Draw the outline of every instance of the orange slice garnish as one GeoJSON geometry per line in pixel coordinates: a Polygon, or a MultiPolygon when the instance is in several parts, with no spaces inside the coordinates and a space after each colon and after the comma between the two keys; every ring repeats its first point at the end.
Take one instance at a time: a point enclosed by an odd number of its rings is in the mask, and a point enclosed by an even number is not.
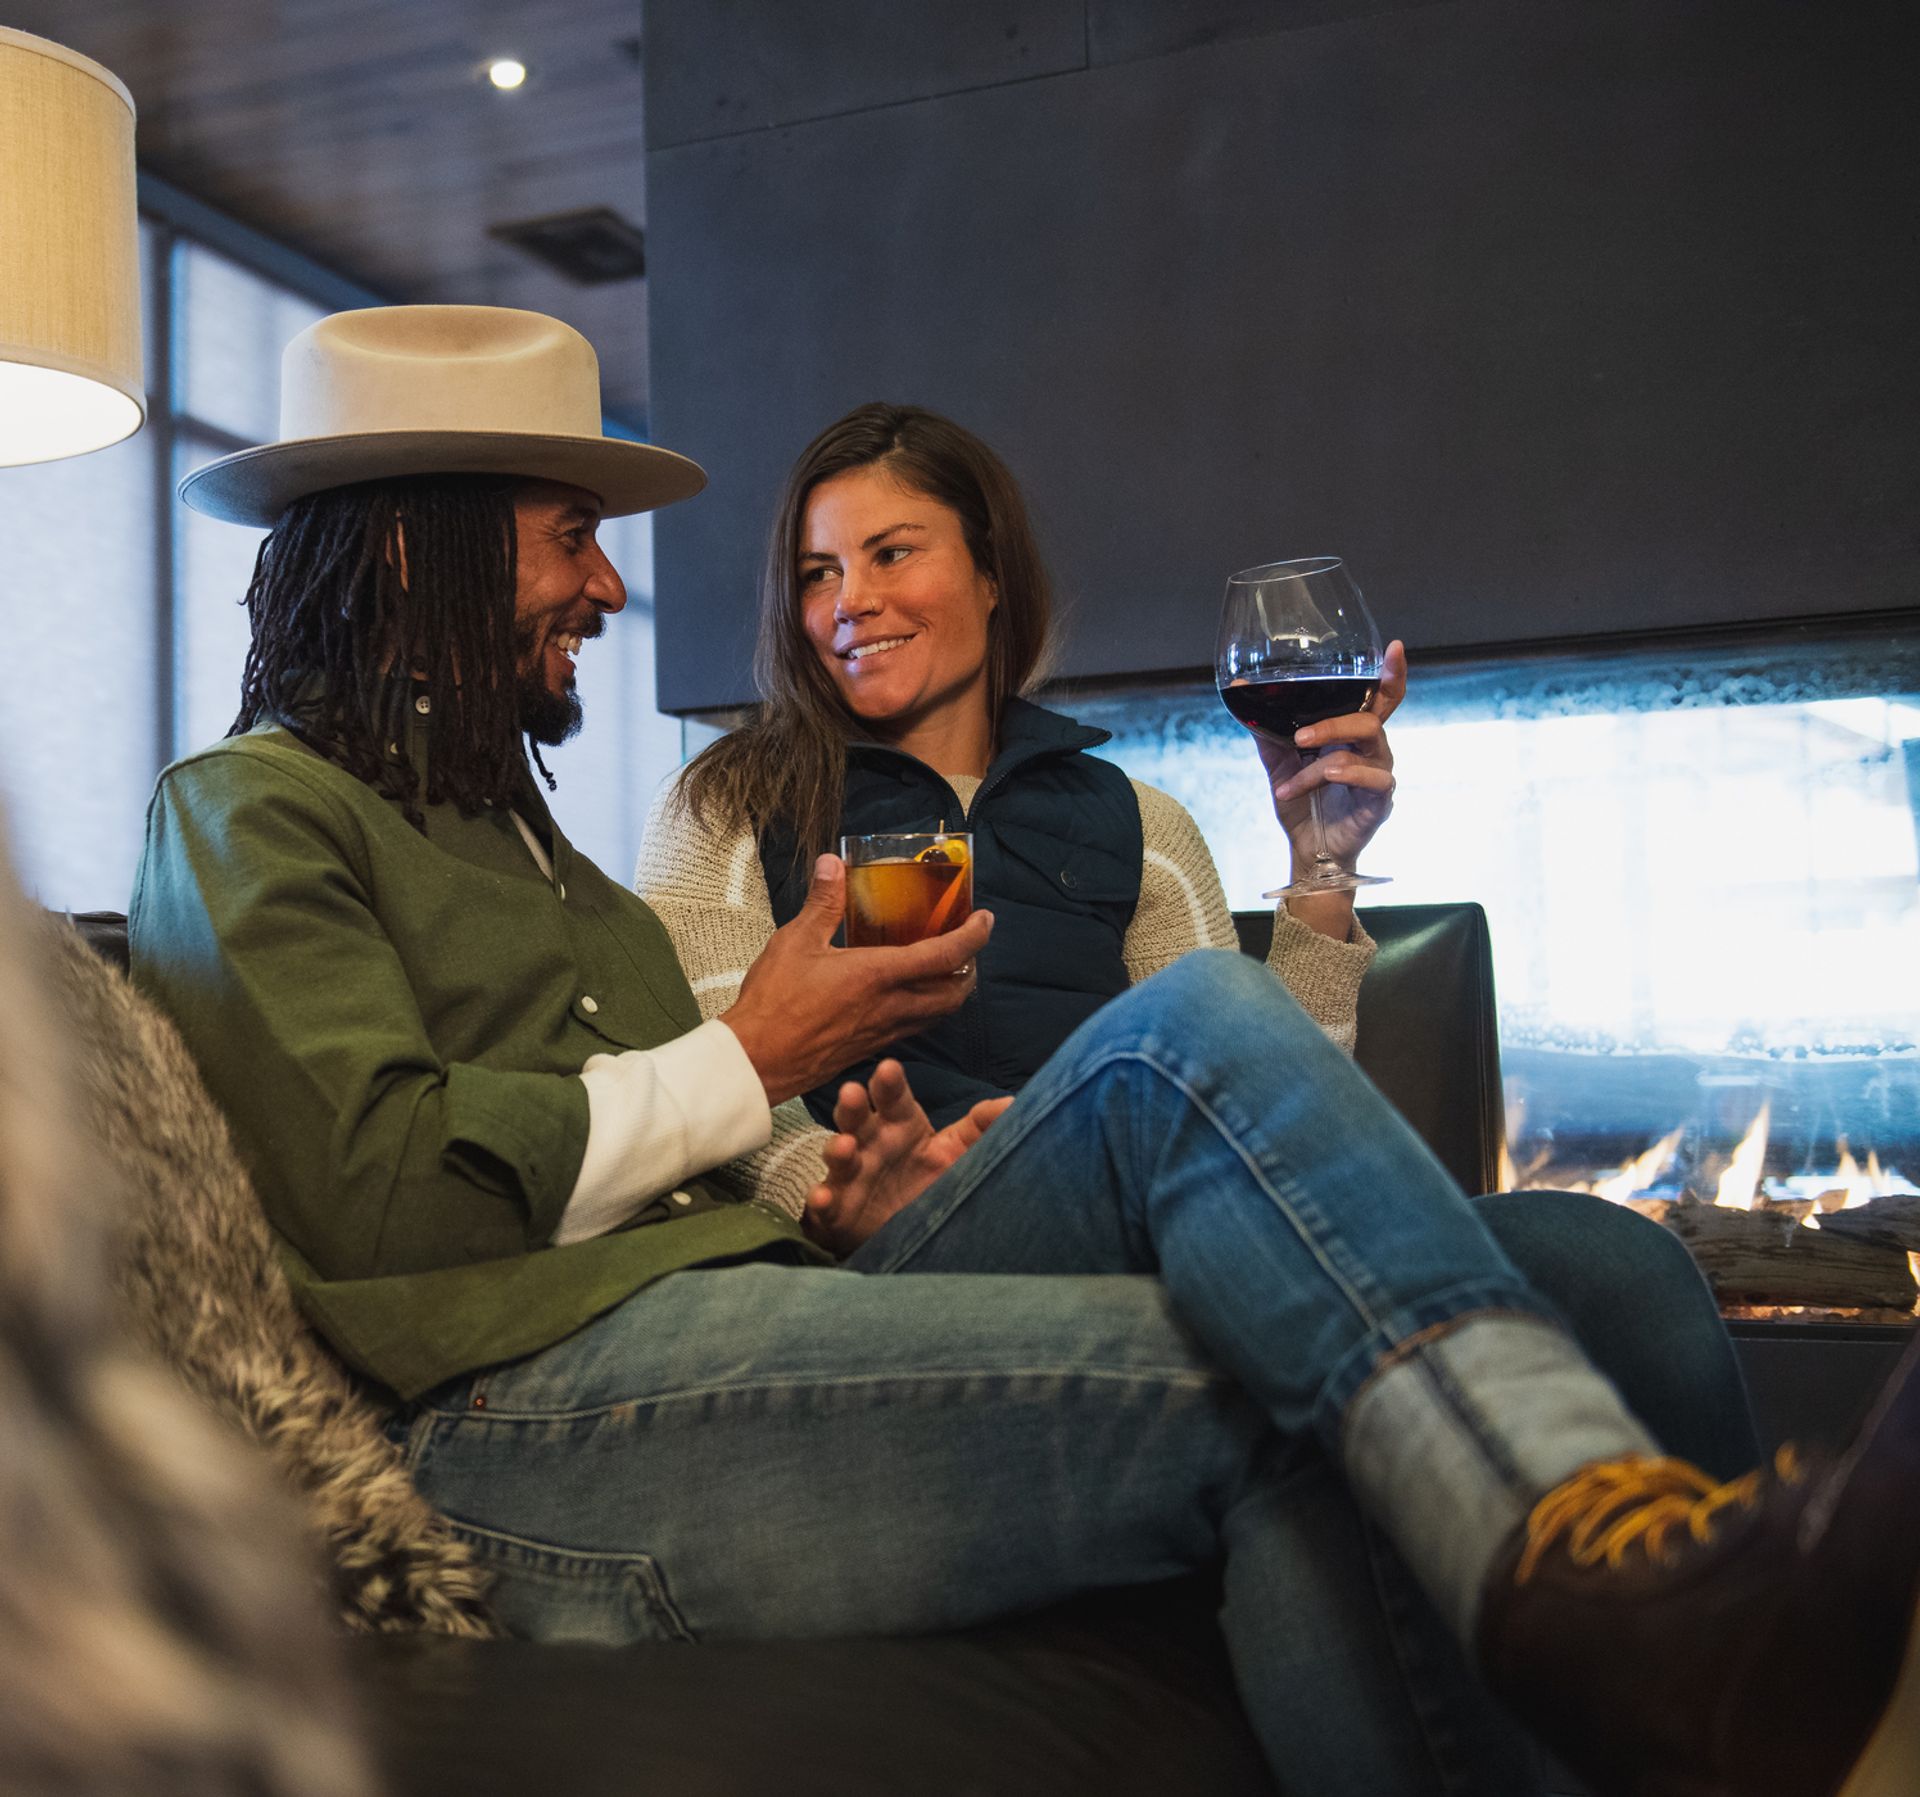
{"type": "Polygon", "coordinates": [[[929,862],[943,860],[953,865],[964,867],[968,860],[967,848],[964,842],[956,838],[947,838],[936,842],[921,851],[914,859],[920,862],[929,862]]]}
{"type": "Polygon", "coordinates": [[[915,858],[917,862],[944,861],[960,870],[934,906],[927,922],[926,936],[935,936],[958,924],[961,920],[956,914],[959,900],[970,888],[970,880],[958,876],[966,874],[967,854],[965,844],[952,838],[931,844],[915,858]]]}

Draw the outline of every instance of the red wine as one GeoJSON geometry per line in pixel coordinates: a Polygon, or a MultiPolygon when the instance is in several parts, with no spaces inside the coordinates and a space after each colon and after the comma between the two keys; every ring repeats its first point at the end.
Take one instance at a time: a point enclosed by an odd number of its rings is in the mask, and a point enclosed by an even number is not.
{"type": "Polygon", "coordinates": [[[1373,679],[1346,676],[1299,676],[1237,683],[1220,688],[1220,697],[1237,721],[1261,734],[1291,743],[1294,733],[1303,726],[1366,709],[1376,688],[1373,679]]]}

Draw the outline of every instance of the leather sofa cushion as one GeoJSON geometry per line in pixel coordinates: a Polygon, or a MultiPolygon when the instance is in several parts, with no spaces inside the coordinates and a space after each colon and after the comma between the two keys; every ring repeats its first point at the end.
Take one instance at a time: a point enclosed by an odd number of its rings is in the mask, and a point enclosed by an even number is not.
{"type": "Polygon", "coordinates": [[[967,1797],[1273,1797],[1273,1788],[1242,1712],[1212,1614],[1217,1590],[1197,1578],[1133,1590],[1092,1594],[1031,1617],[957,1634],[911,1640],[644,1646],[620,1649],[413,1637],[360,1637],[351,1644],[395,1797],[521,1797],[531,1792],[620,1797],[643,1791],[697,1797],[898,1797],[917,1790],[967,1797]]]}

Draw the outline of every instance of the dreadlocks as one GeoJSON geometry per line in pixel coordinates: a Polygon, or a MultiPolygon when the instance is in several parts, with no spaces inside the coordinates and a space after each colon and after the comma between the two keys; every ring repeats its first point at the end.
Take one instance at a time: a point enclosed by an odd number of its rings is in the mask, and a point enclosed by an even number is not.
{"type": "Polygon", "coordinates": [[[401,807],[415,827],[424,827],[420,805],[452,801],[464,814],[509,801],[525,776],[516,683],[514,479],[488,476],[454,475],[385,480],[326,490],[293,502],[262,544],[245,601],[253,630],[233,736],[266,719],[284,724],[315,749],[401,807]],[[405,740],[407,709],[424,695],[437,722],[424,794],[408,761],[389,747],[405,740]]]}

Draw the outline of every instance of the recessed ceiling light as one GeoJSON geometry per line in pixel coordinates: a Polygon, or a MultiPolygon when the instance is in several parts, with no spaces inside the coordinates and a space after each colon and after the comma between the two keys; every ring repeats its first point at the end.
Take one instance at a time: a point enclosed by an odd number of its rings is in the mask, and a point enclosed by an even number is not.
{"type": "Polygon", "coordinates": [[[511,90],[520,87],[527,78],[528,71],[525,65],[516,59],[502,58],[491,62],[487,69],[487,78],[496,89],[511,90]]]}

